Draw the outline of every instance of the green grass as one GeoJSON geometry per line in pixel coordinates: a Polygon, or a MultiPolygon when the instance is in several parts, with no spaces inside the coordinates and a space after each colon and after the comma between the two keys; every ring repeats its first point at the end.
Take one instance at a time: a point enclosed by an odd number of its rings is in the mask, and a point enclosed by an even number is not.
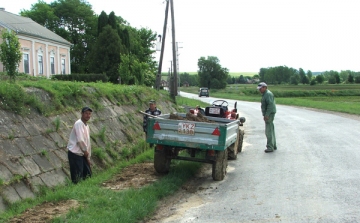
{"type": "Polygon", "coordinates": [[[170,172],[158,181],[152,184],[139,189],[130,189],[122,191],[117,191],[101,188],[102,183],[110,179],[116,174],[120,173],[122,169],[131,164],[151,161],[153,156],[153,150],[149,149],[134,159],[120,162],[115,166],[101,173],[95,172],[92,178],[90,178],[75,185],[70,182],[65,186],[59,186],[53,189],[42,188],[41,196],[33,200],[24,200],[11,205],[9,210],[1,214],[0,221],[8,220],[15,215],[20,214],[28,208],[35,206],[44,202],[56,202],[64,200],[73,199],[79,201],[81,207],[75,210],[70,211],[65,217],[56,218],[53,222],[121,222],[138,222],[154,213],[159,200],[174,193],[190,178],[194,176],[197,170],[202,165],[199,163],[173,160],[170,172]]]}
{"type": "MultiPolygon", "coordinates": [[[[313,86],[307,85],[300,85],[296,86],[292,85],[270,85],[269,88],[274,94],[276,99],[276,103],[280,104],[313,108],[346,113],[351,114],[360,115],[360,84],[339,84],[337,85],[317,85],[313,86]]],[[[230,85],[225,89],[220,90],[210,89],[210,96],[214,97],[225,98],[236,100],[259,102],[261,98],[261,94],[256,89],[256,85],[244,85],[230,85]]],[[[180,90],[191,93],[198,94],[198,87],[181,87],[180,90]]]]}
{"type": "Polygon", "coordinates": [[[119,105],[138,105],[142,103],[147,103],[150,99],[157,98],[161,98],[164,100],[171,100],[167,94],[163,94],[151,88],[143,86],[133,86],[117,85],[109,83],[89,83],[51,80],[42,78],[26,77],[20,77],[14,84],[7,81],[0,81],[0,109],[11,111],[16,114],[25,115],[29,114],[31,109],[37,111],[43,115],[48,116],[60,114],[71,111],[75,111],[84,106],[90,106],[96,110],[102,109],[103,105],[101,104],[102,98],[106,98],[113,103],[119,105]],[[38,91],[26,91],[34,88],[38,91]],[[39,93],[39,89],[45,91],[39,93]]]}

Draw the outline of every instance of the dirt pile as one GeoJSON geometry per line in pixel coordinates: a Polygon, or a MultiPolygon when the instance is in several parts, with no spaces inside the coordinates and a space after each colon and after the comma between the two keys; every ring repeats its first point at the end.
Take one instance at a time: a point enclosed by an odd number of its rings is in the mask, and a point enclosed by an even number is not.
{"type": "Polygon", "coordinates": [[[186,120],[190,121],[203,122],[214,123],[214,121],[209,120],[204,116],[200,113],[199,113],[196,115],[190,113],[186,113],[186,117],[185,118],[176,114],[172,113],[171,112],[169,119],[176,120],[186,120]]]}

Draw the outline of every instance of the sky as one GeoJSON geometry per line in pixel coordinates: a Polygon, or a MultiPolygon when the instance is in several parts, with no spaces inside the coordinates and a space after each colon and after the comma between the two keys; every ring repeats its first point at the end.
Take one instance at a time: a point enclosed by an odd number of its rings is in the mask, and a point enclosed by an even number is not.
{"type": "MultiPolygon", "coordinates": [[[[221,66],[232,72],[259,72],[260,68],[284,66],[315,72],[334,70],[338,71],[345,70],[360,71],[360,12],[360,2],[356,0],[228,0],[224,1],[216,0],[173,0],[175,31],[175,40],[178,44],[178,58],[179,72],[194,72],[198,71],[197,62],[200,57],[216,56],[221,66]]],[[[132,27],[150,29],[158,34],[163,35],[166,0],[87,0],[97,15],[104,11],[108,14],[113,11],[117,15],[128,21],[132,27]]],[[[171,14],[169,7],[168,23],[167,28],[162,71],[166,72],[171,68],[172,54],[172,37],[171,14]]],[[[28,10],[38,0],[23,0],[9,1],[1,1],[0,6],[10,13],[18,14],[22,8],[28,10]]],[[[154,54],[156,60],[159,61],[160,50],[154,54]]],[[[49,3],[54,1],[44,0],[49,3]]]]}

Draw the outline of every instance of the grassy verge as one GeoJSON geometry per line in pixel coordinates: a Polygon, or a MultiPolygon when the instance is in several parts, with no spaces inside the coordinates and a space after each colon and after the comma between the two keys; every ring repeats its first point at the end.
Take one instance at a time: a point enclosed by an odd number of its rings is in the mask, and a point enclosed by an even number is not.
{"type": "Polygon", "coordinates": [[[198,169],[202,165],[199,163],[173,160],[170,173],[151,185],[138,189],[130,189],[122,191],[117,191],[101,188],[102,183],[110,179],[124,168],[131,164],[151,161],[153,156],[153,150],[149,149],[134,159],[127,161],[120,162],[115,166],[100,173],[94,173],[93,177],[76,185],[68,181],[66,186],[61,186],[51,189],[43,188],[40,195],[35,200],[25,200],[14,204],[4,213],[0,216],[0,221],[3,222],[23,212],[27,209],[35,206],[44,202],[55,202],[72,199],[76,200],[81,203],[81,207],[75,210],[71,210],[66,216],[59,217],[53,220],[53,222],[123,222],[131,223],[132,222],[138,222],[146,217],[151,215],[155,210],[159,200],[176,192],[189,178],[193,177],[198,169]]]}
{"type": "MultiPolygon", "coordinates": [[[[311,86],[307,85],[301,86],[293,86],[285,85],[269,86],[269,90],[273,92],[276,98],[276,103],[286,105],[306,107],[346,113],[351,114],[360,115],[360,85],[351,84],[344,84],[342,85],[321,85],[311,86]]],[[[210,96],[215,97],[237,100],[259,102],[261,99],[261,94],[256,89],[256,85],[233,85],[221,90],[210,89],[210,96]]],[[[179,90],[197,94],[198,87],[193,87],[185,88],[183,87],[179,90]]]]}

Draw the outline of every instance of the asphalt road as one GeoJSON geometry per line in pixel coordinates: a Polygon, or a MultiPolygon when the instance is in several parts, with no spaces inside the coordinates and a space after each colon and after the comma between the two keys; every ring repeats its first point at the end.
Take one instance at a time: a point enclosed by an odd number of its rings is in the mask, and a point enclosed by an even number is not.
{"type": "MultiPolygon", "coordinates": [[[[238,101],[237,106],[240,116],[246,116],[244,146],[236,161],[229,161],[227,177],[221,182],[212,181],[211,172],[199,190],[178,207],[178,213],[161,222],[204,222],[208,223],[233,222],[327,222],[360,222],[360,121],[359,116],[350,116],[296,107],[277,105],[275,124],[278,150],[272,153],[264,153],[266,142],[262,117],[259,103],[238,101]]],[[[181,92],[181,96],[199,99],[196,95],[181,92]]],[[[216,99],[203,97],[200,99],[209,103],[216,99]]],[[[231,108],[235,101],[228,100],[231,108]]]]}

